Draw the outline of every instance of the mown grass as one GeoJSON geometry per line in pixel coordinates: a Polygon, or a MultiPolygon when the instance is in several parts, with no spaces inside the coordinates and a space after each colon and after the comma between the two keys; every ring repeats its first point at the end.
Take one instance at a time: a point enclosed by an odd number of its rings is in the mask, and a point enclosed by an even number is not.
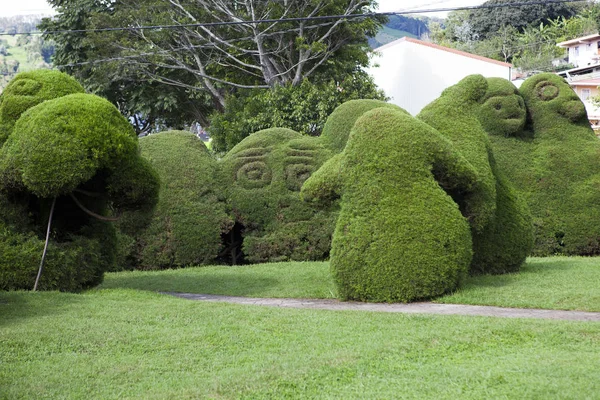
{"type": "Polygon", "coordinates": [[[600,363],[600,323],[566,322],[475,317],[409,315],[346,311],[298,310],[188,301],[145,291],[113,289],[91,291],[83,294],[6,292],[0,294],[0,398],[91,398],[114,399],[143,398],[217,398],[221,399],[306,398],[359,398],[470,399],[495,398],[533,399],[573,399],[596,398],[600,390],[597,367],[600,363]]]}
{"type": "MultiPolygon", "coordinates": [[[[219,266],[148,272],[137,271],[107,274],[102,288],[131,288],[145,290],[217,294],[252,297],[303,298],[336,298],[336,293],[327,262],[302,263],[290,262],[235,267],[219,266]]],[[[471,277],[456,293],[436,299],[435,302],[462,304],[489,305],[509,307],[555,309],[593,311],[600,311],[600,258],[568,257],[530,258],[519,273],[504,275],[471,277]]]]}

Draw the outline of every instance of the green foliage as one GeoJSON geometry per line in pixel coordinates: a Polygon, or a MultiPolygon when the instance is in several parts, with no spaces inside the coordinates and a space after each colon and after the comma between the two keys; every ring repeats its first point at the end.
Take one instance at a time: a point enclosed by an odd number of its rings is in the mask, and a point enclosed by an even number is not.
{"type": "Polygon", "coordinates": [[[73,94],[44,102],[28,110],[18,121],[13,132],[0,151],[0,178],[5,186],[21,186],[39,197],[53,197],[69,193],[82,184],[88,181],[100,170],[114,170],[121,159],[136,158],[137,139],[129,123],[111,103],[96,96],[85,94],[73,94]]]}
{"type": "Polygon", "coordinates": [[[272,128],[254,133],[235,146],[221,161],[222,173],[222,184],[226,191],[228,204],[237,222],[243,226],[243,251],[248,262],[294,260],[323,260],[329,253],[331,234],[334,226],[335,214],[332,210],[318,210],[301,201],[299,193],[304,181],[332,155],[316,138],[306,137],[297,132],[283,128],[272,128]]]}
{"type": "Polygon", "coordinates": [[[314,199],[324,195],[329,198],[332,190],[338,190],[341,197],[341,208],[332,243],[331,256],[331,270],[341,298],[368,301],[409,301],[436,296],[455,289],[466,273],[472,256],[470,230],[456,203],[444,190],[469,193],[477,179],[474,168],[453,149],[451,145],[432,128],[404,112],[388,108],[377,108],[366,113],[356,122],[344,151],[309,179],[303,188],[304,199],[314,199]],[[340,180],[330,185],[330,180],[340,180]]]}
{"type": "Polygon", "coordinates": [[[501,169],[496,164],[487,133],[507,135],[518,131],[525,125],[525,110],[524,103],[511,83],[499,78],[487,80],[480,75],[471,75],[443,92],[442,96],[424,108],[418,117],[436,129],[453,143],[456,148],[475,168],[478,174],[477,186],[473,195],[457,199],[470,218],[473,236],[473,258],[471,266],[471,273],[504,273],[518,270],[531,250],[532,242],[532,232],[531,217],[524,200],[519,197],[501,169]]]}
{"type": "Polygon", "coordinates": [[[398,110],[406,113],[406,111],[395,105],[380,100],[362,99],[356,100],[349,100],[338,106],[327,118],[321,134],[321,139],[324,145],[336,152],[341,152],[344,148],[347,142],[350,132],[356,121],[365,113],[375,108],[385,107],[398,110]]]}
{"type": "Polygon", "coordinates": [[[520,90],[528,110],[532,133],[507,138],[495,135],[493,145],[500,167],[507,173],[518,189],[525,193],[534,218],[535,234],[534,255],[566,254],[591,255],[600,254],[600,213],[598,196],[600,185],[600,145],[588,123],[584,106],[577,96],[563,79],[553,74],[540,74],[525,80],[520,90]]]}
{"type": "Polygon", "coordinates": [[[84,92],[83,88],[76,80],[61,72],[49,70],[38,70],[30,72],[24,72],[17,75],[4,90],[0,96],[0,147],[3,144],[11,133],[15,123],[24,111],[44,101],[64,96],[70,94],[84,92]]]}
{"type": "MultiPolygon", "coordinates": [[[[500,7],[488,9],[478,9],[470,11],[469,16],[469,21],[475,34],[482,38],[486,38],[493,35],[500,29],[505,26],[512,26],[521,31],[527,27],[532,26],[537,26],[541,23],[556,19],[560,17],[571,17],[575,15],[575,10],[570,4],[558,3],[549,3],[545,4],[536,4],[513,7],[500,7]]],[[[523,3],[536,2],[536,0],[488,0],[483,5],[508,5],[512,3],[523,3]]]]}
{"type": "Polygon", "coordinates": [[[95,96],[80,93],[68,94],[81,86],[64,84],[64,75],[42,71],[31,75],[22,74],[12,88],[9,96],[3,97],[2,105],[17,106],[8,109],[21,109],[22,114],[12,113],[18,120],[0,151],[0,278],[0,289],[30,289],[34,283],[46,235],[46,229],[52,206],[55,202],[45,268],[39,287],[43,289],[75,291],[101,283],[104,271],[114,267],[117,246],[115,228],[106,220],[109,214],[117,215],[124,210],[135,209],[151,210],[158,197],[158,182],[155,172],[139,157],[136,137],[127,120],[107,101],[95,96]]]}
{"type": "Polygon", "coordinates": [[[318,136],[324,128],[327,119],[337,106],[349,100],[367,98],[383,100],[385,96],[375,85],[370,77],[363,73],[358,72],[340,81],[332,80],[322,83],[313,84],[309,80],[305,80],[298,86],[289,85],[279,86],[268,90],[252,91],[245,94],[239,93],[228,98],[224,113],[212,115],[209,132],[213,140],[215,151],[227,151],[246,137],[257,131],[274,127],[288,128],[310,136],[318,136]]]}
{"type": "Polygon", "coordinates": [[[120,224],[120,229],[131,234],[120,238],[129,245],[131,266],[141,269],[161,269],[204,264],[215,261],[221,249],[221,235],[230,230],[233,224],[225,212],[225,204],[219,198],[219,190],[217,178],[217,161],[211,156],[201,140],[189,132],[171,131],[145,137],[140,140],[141,154],[158,173],[161,183],[159,201],[148,226],[131,230],[131,221],[139,218],[138,213],[126,216],[120,224]],[[131,235],[134,239],[130,242],[131,235]]]}

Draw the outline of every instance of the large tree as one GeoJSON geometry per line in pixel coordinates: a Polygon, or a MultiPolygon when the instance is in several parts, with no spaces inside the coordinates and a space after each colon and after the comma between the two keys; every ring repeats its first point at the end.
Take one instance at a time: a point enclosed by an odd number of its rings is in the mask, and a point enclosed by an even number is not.
{"type": "Polygon", "coordinates": [[[324,82],[336,78],[342,79],[368,63],[368,37],[373,36],[381,25],[381,20],[370,18],[354,18],[350,16],[371,11],[375,0],[163,0],[48,0],[59,12],[52,20],[46,19],[41,27],[48,31],[83,29],[87,32],[47,32],[57,43],[55,62],[67,66],[66,70],[119,105],[119,99],[113,99],[117,93],[121,103],[133,108],[151,104],[156,96],[169,96],[165,104],[181,101],[180,97],[198,96],[194,104],[201,104],[198,114],[207,115],[208,108],[224,109],[226,95],[239,89],[270,88],[284,84],[299,85],[306,77],[315,82],[324,82]],[[110,27],[129,27],[124,31],[88,31],[110,27]],[[349,18],[302,19],[333,15],[349,18]],[[115,59],[111,62],[93,63],[95,59],[115,59]],[[161,29],[141,29],[148,26],[166,26],[161,29]]]}
{"type": "Polygon", "coordinates": [[[506,26],[511,26],[522,32],[528,26],[535,25],[562,17],[568,18],[574,16],[576,12],[575,8],[569,4],[564,3],[550,2],[541,5],[538,0],[489,0],[482,5],[487,6],[495,6],[506,5],[506,7],[486,8],[476,9],[470,12],[469,19],[469,23],[473,34],[481,38],[487,38],[494,35],[502,28],[506,26]],[[512,3],[538,3],[536,4],[517,6],[511,6],[512,3]]]}

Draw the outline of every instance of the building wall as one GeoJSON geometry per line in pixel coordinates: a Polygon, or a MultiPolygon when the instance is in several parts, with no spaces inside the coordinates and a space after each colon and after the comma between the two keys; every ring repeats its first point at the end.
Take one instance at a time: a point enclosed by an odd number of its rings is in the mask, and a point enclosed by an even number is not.
{"type": "Polygon", "coordinates": [[[568,54],[569,62],[576,67],[582,67],[593,64],[597,63],[598,59],[593,59],[593,57],[598,55],[598,41],[594,41],[594,42],[587,44],[584,43],[569,47],[568,54]]]}
{"type": "Polygon", "coordinates": [[[423,107],[438,97],[444,89],[455,84],[465,77],[472,74],[481,74],[487,77],[500,77],[510,80],[511,69],[505,64],[493,63],[461,55],[405,40],[399,40],[377,49],[379,55],[373,59],[372,66],[368,71],[374,78],[375,83],[391,98],[390,102],[403,108],[413,115],[418,114],[423,107]]]}

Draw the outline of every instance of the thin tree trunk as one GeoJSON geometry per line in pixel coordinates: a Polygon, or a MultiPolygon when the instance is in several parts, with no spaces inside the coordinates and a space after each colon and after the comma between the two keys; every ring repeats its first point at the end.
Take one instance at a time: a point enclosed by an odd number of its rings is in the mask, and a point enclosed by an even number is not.
{"type": "Polygon", "coordinates": [[[34,286],[32,291],[36,291],[38,286],[39,280],[41,276],[46,255],[48,246],[50,233],[51,229],[51,224],[53,216],[56,200],[56,196],[52,202],[48,223],[45,244],[42,256],[40,265],[34,286]]]}

